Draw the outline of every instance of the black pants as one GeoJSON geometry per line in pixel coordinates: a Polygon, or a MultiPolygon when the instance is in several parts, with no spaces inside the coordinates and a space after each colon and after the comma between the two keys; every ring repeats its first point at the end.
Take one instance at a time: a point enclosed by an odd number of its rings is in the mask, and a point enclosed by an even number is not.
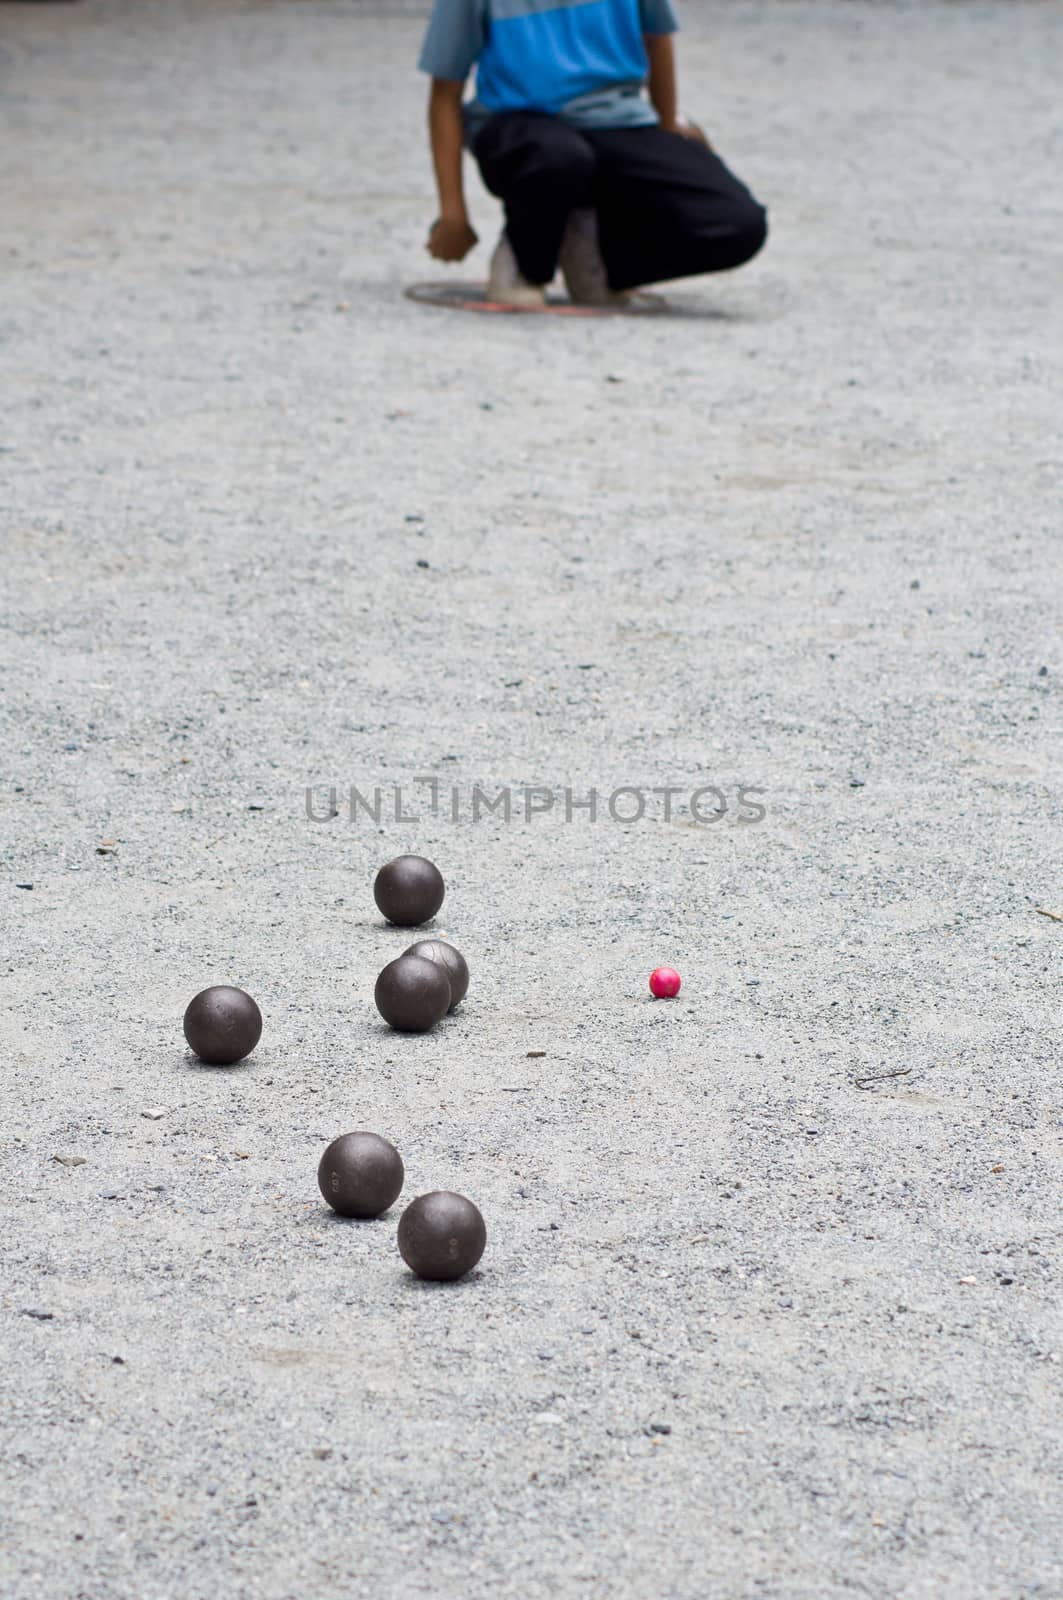
{"type": "Polygon", "coordinates": [[[601,247],[611,287],[617,290],[736,267],[755,255],[767,237],[766,211],[714,153],[694,141],[656,127],[575,129],[552,116],[529,111],[493,115],[471,146],[487,188],[504,202],[507,233],[523,275],[530,283],[547,284],[556,273],[560,243],[570,210],[592,205],[598,212],[601,247]]]}

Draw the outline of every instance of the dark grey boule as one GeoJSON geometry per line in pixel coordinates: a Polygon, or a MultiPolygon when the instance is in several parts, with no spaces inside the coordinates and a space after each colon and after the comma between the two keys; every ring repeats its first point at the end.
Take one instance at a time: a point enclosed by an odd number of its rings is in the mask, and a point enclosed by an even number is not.
{"type": "Polygon", "coordinates": [[[481,1260],[486,1242],[486,1228],[480,1211],[470,1200],[454,1192],[436,1191],[418,1197],[403,1212],[398,1229],[398,1248],[405,1262],[418,1277],[435,1281],[452,1281],[469,1272],[481,1260]]]}
{"type": "Polygon", "coordinates": [[[213,1065],[232,1065],[252,1052],[262,1036],[262,1014],[253,998],[240,988],[227,985],[215,985],[207,988],[196,995],[185,1010],[183,1021],[184,1033],[189,1046],[203,1062],[213,1065]]]}
{"type": "Polygon", "coordinates": [[[398,1150],[387,1140],[372,1131],[356,1131],[337,1137],[326,1148],[318,1167],[318,1182],[323,1197],[336,1212],[345,1217],[368,1218],[379,1216],[393,1204],[401,1191],[404,1180],[404,1166],[398,1150]]]}
{"type": "Polygon", "coordinates": [[[374,996],[378,1012],[391,1027],[404,1032],[428,1032],[446,1013],[451,1001],[451,988],[445,970],[439,965],[421,956],[404,954],[389,963],[381,972],[376,982],[374,996]]]}
{"type": "Polygon", "coordinates": [[[455,947],[444,940],[436,938],[417,941],[404,953],[421,956],[433,961],[446,971],[451,989],[451,1000],[448,1010],[453,1012],[467,994],[469,980],[469,970],[464,957],[455,947]]]}
{"type": "Polygon", "coordinates": [[[444,880],[437,867],[426,858],[416,855],[402,855],[385,864],[377,873],[374,883],[374,897],[379,910],[389,922],[402,926],[422,925],[434,916],[442,904],[445,892],[444,880]]]}

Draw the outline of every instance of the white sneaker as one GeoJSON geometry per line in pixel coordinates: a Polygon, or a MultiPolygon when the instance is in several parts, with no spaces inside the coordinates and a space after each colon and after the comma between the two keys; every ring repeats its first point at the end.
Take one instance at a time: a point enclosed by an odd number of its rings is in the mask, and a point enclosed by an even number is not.
{"type": "Polygon", "coordinates": [[[491,260],[486,295],[489,301],[496,304],[509,305],[530,309],[542,308],[547,304],[544,287],[531,284],[522,275],[508,237],[503,230],[491,260]]]}
{"type": "Polygon", "coordinates": [[[570,213],[561,245],[559,263],[570,298],[574,303],[598,306],[622,306],[630,303],[630,292],[615,291],[610,288],[605,264],[600,251],[597,212],[591,208],[577,208],[570,213]]]}

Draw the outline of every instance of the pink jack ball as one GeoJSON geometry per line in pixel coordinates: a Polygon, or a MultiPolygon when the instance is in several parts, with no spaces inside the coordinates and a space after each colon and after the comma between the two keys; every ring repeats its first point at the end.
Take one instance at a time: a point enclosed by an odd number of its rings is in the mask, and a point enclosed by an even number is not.
{"type": "Polygon", "coordinates": [[[675,969],[668,967],[659,967],[652,972],[649,979],[649,988],[654,997],[660,999],[670,999],[678,995],[681,985],[681,977],[675,969]]]}

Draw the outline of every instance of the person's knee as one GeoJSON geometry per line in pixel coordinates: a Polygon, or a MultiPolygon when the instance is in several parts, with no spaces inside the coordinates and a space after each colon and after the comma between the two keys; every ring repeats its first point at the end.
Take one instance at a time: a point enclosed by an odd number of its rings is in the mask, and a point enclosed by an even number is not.
{"type": "Polygon", "coordinates": [[[763,247],[767,238],[768,226],[766,208],[750,198],[749,203],[741,208],[735,219],[733,235],[734,265],[740,265],[752,259],[763,247]]]}
{"type": "Polygon", "coordinates": [[[734,269],[751,260],[763,248],[768,230],[766,210],[751,195],[735,196],[726,210],[713,210],[693,228],[690,236],[696,265],[691,272],[714,272],[734,269]]]}

